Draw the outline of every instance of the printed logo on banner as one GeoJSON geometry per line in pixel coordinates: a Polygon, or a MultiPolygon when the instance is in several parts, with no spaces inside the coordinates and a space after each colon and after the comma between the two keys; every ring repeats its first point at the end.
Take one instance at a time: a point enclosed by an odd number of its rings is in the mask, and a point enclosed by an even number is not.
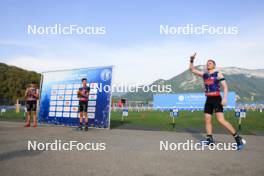
{"type": "Polygon", "coordinates": [[[62,111],[63,109],[63,107],[59,106],[57,106],[56,109],[56,111],[62,111]]]}
{"type": "Polygon", "coordinates": [[[79,117],[78,116],[78,113],[72,113],[71,112],[70,117],[75,118],[79,117]]]}
{"type": "Polygon", "coordinates": [[[52,90],[51,95],[57,95],[57,90],[52,90]]]}
{"type": "Polygon", "coordinates": [[[71,105],[71,101],[65,101],[64,104],[66,106],[70,106],[71,105]]]}
{"type": "Polygon", "coordinates": [[[72,101],[72,105],[74,106],[78,106],[79,105],[79,101],[72,101]]]}
{"type": "Polygon", "coordinates": [[[56,105],[56,101],[50,101],[50,105],[56,105]]]}
{"type": "Polygon", "coordinates": [[[70,111],[70,107],[65,107],[64,106],[63,111],[65,111],[69,112],[70,111]]]}
{"type": "Polygon", "coordinates": [[[64,112],[63,115],[63,117],[70,117],[70,113],[66,112],[64,112]]]}
{"type": "Polygon", "coordinates": [[[88,118],[90,119],[94,119],[95,117],[95,113],[87,113],[88,118]]]}
{"type": "Polygon", "coordinates": [[[184,101],[184,97],[185,98],[183,95],[179,95],[178,100],[180,101],[184,101]]]}
{"type": "Polygon", "coordinates": [[[71,112],[78,112],[78,107],[71,107],[71,112]]]}
{"type": "Polygon", "coordinates": [[[65,98],[65,100],[71,100],[71,95],[66,95],[65,98]]]}
{"type": "Polygon", "coordinates": [[[63,105],[63,101],[57,101],[57,105],[62,106],[63,105]]]}
{"type": "Polygon", "coordinates": [[[56,116],[55,115],[55,112],[49,112],[49,116],[52,117],[56,116]]]}
{"type": "Polygon", "coordinates": [[[51,111],[55,111],[56,109],[56,107],[54,106],[50,106],[49,110],[51,111]]]}
{"type": "Polygon", "coordinates": [[[59,95],[64,94],[65,94],[65,90],[59,90],[58,93],[59,95]]]}
{"type": "Polygon", "coordinates": [[[56,112],[56,117],[62,117],[62,112],[56,112]]]}
{"type": "Polygon", "coordinates": [[[59,85],[59,89],[65,89],[66,85],[62,84],[63,85],[59,85]]]}
{"type": "Polygon", "coordinates": [[[95,112],[96,110],[96,108],[94,107],[88,107],[88,110],[86,111],[91,112],[95,112]]]}
{"type": "Polygon", "coordinates": [[[100,78],[101,76],[101,80],[106,81],[107,81],[111,78],[111,74],[112,74],[111,70],[107,69],[104,69],[101,73],[100,78]]]}
{"type": "Polygon", "coordinates": [[[97,95],[89,95],[89,100],[96,100],[97,99],[97,95]]]}
{"type": "Polygon", "coordinates": [[[65,107],[64,106],[63,111],[66,111],[68,112],[72,109],[70,107],[65,107]]]}
{"type": "Polygon", "coordinates": [[[60,95],[58,97],[57,95],[57,100],[64,100],[64,96],[60,95]]]}
{"type": "Polygon", "coordinates": [[[56,100],[57,98],[57,96],[51,96],[50,99],[52,100],[56,100]]]}
{"type": "Polygon", "coordinates": [[[88,101],[88,106],[96,106],[96,101],[88,101]]]}
{"type": "Polygon", "coordinates": [[[90,83],[90,88],[95,89],[99,86],[96,86],[99,84],[96,83],[90,83]]]}
{"type": "Polygon", "coordinates": [[[71,90],[67,90],[66,89],[65,94],[72,94],[73,91],[71,90]]]}
{"type": "Polygon", "coordinates": [[[90,94],[97,94],[98,90],[99,89],[95,89],[93,88],[91,89],[90,90],[90,94]]]}

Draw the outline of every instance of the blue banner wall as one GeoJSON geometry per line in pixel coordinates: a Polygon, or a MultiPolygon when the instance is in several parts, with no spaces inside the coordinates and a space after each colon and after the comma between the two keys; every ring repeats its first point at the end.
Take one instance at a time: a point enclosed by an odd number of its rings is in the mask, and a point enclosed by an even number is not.
{"type": "Polygon", "coordinates": [[[81,69],[69,70],[46,72],[42,73],[42,81],[40,102],[39,117],[39,123],[45,123],[60,124],[73,126],[79,124],[79,116],[78,109],[79,101],[77,95],[77,90],[82,86],[81,81],[82,78],[87,78],[87,85],[91,87],[90,92],[88,104],[88,110],[89,126],[97,127],[102,128],[108,128],[110,121],[109,116],[110,118],[111,105],[110,107],[111,100],[112,72],[113,68],[111,67],[104,67],[81,69]]]}
{"type": "MultiPolygon", "coordinates": [[[[204,93],[185,93],[181,94],[158,94],[154,95],[153,100],[153,107],[157,109],[164,109],[177,108],[181,110],[203,110],[206,98],[206,95],[205,97],[204,93]]],[[[234,109],[236,105],[235,96],[236,98],[235,92],[229,92],[228,95],[228,103],[226,107],[225,105],[225,109],[234,109]]],[[[221,95],[223,95],[222,92],[221,95]]]]}

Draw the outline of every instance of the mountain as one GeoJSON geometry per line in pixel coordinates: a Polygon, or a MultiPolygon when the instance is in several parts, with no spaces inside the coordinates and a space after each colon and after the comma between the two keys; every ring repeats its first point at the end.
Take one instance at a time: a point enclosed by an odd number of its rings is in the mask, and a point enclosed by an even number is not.
{"type": "MultiPolygon", "coordinates": [[[[226,67],[220,69],[224,74],[228,84],[229,91],[235,91],[237,95],[238,102],[249,102],[264,101],[264,69],[248,69],[233,67],[226,67]]],[[[16,99],[23,100],[24,93],[27,86],[33,79],[39,84],[41,75],[37,72],[25,70],[14,66],[10,66],[4,63],[0,63],[0,105],[7,105],[14,104],[16,99]]],[[[192,74],[188,69],[180,74],[171,78],[167,80],[161,79],[154,81],[151,85],[171,85],[172,90],[171,93],[199,92],[203,92],[203,84],[202,79],[192,74]]],[[[117,92],[113,94],[116,99],[122,98],[126,98],[129,100],[136,100],[148,102],[153,100],[153,93],[140,91],[136,93],[119,93],[117,92]]],[[[196,68],[199,70],[204,70],[204,66],[197,66],[196,68]]]]}
{"type": "Polygon", "coordinates": [[[25,90],[28,84],[30,84],[32,80],[36,81],[37,84],[39,84],[41,75],[40,74],[33,71],[28,71],[14,66],[10,66],[6,64],[2,63],[0,63],[0,105],[9,105],[14,104],[17,98],[23,100],[25,90]]]}
{"type": "MultiPolygon", "coordinates": [[[[248,69],[233,67],[226,67],[220,69],[223,73],[228,83],[229,91],[235,91],[237,95],[237,102],[249,102],[264,101],[264,69],[248,69]]],[[[198,77],[193,74],[188,70],[187,70],[182,73],[167,80],[160,79],[149,85],[171,85],[172,89],[171,93],[176,93],[197,92],[203,92],[203,83],[202,79],[198,77]]],[[[153,98],[153,93],[149,92],[146,93],[142,91],[136,93],[128,93],[122,96],[122,98],[127,98],[128,100],[132,100],[151,101],[153,98]]],[[[199,70],[205,70],[203,66],[195,66],[199,70]]]]}

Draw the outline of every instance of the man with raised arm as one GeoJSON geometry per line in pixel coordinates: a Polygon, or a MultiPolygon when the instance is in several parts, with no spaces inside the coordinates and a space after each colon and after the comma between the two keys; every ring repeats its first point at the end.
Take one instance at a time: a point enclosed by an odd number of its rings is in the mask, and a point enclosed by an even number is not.
{"type": "Polygon", "coordinates": [[[212,126],[212,114],[215,112],[218,122],[226,128],[233,136],[234,137],[237,144],[237,148],[238,150],[242,149],[245,143],[245,140],[240,136],[239,135],[230,123],[225,119],[223,111],[223,105],[224,107],[227,103],[228,90],[228,86],[224,76],[220,71],[215,71],[216,64],[214,60],[209,59],[206,64],[206,69],[208,69],[204,72],[197,70],[194,66],[194,61],[196,56],[195,52],[190,58],[190,71],[196,75],[203,78],[204,84],[204,88],[206,99],[205,105],[204,108],[204,116],[206,132],[207,132],[206,144],[209,145],[214,143],[212,132],[213,127],[212,126]],[[220,85],[222,86],[224,94],[223,97],[220,94],[220,85]]]}

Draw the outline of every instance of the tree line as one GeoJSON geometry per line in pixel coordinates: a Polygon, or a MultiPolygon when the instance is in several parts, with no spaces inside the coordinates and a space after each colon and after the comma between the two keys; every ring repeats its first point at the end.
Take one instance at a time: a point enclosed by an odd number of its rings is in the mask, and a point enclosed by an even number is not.
{"type": "Polygon", "coordinates": [[[13,105],[16,101],[16,99],[24,100],[24,97],[25,91],[28,85],[33,81],[35,81],[39,86],[41,75],[42,74],[37,73],[37,72],[25,70],[17,67],[8,65],[3,63],[0,63],[0,105],[13,105]]]}

